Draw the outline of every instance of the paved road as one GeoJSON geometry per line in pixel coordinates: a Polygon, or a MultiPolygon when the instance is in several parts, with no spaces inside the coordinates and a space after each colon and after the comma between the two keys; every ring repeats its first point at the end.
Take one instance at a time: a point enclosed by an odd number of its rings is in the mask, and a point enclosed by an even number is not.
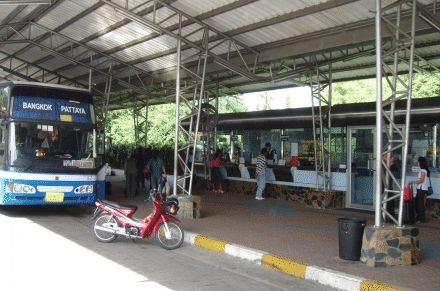
{"type": "Polygon", "coordinates": [[[89,221],[93,209],[87,206],[76,207],[26,207],[0,208],[0,223],[2,230],[0,237],[0,290],[77,290],[91,290],[95,287],[101,290],[114,290],[122,288],[126,290],[296,290],[329,290],[329,289],[304,280],[300,280],[242,260],[207,251],[184,244],[180,249],[169,251],[162,249],[154,240],[133,242],[119,237],[115,242],[108,244],[97,242],[92,234],[89,221]]]}

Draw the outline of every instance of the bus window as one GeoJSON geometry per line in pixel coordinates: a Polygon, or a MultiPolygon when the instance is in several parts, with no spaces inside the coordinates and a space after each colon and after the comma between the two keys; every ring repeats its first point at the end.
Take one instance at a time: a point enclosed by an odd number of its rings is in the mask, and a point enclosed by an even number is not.
{"type": "MultiPolygon", "coordinates": [[[[93,136],[93,129],[89,128],[81,128],[68,125],[54,125],[42,124],[35,122],[11,122],[10,127],[10,139],[9,148],[11,164],[8,166],[19,167],[28,170],[40,170],[42,169],[54,171],[65,169],[77,165],[75,161],[86,159],[94,158],[93,146],[91,150],[88,148],[87,139],[92,140],[89,136],[93,136]]],[[[93,167],[93,163],[89,163],[87,167],[93,167]]]]}

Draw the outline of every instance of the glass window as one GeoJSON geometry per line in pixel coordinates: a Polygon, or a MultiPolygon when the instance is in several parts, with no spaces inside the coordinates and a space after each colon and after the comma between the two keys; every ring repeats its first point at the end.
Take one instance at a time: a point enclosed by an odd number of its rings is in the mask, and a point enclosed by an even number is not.
{"type": "Polygon", "coordinates": [[[231,137],[230,132],[218,132],[217,135],[217,148],[221,150],[223,154],[223,157],[224,161],[230,161],[230,155],[229,155],[231,147],[231,137]]]}
{"type": "Polygon", "coordinates": [[[428,165],[432,167],[433,161],[432,157],[433,137],[433,126],[424,124],[422,125],[415,125],[410,129],[408,149],[408,168],[410,171],[412,166],[417,166],[417,160],[419,156],[427,157],[428,165]]]}
{"type": "Polygon", "coordinates": [[[74,168],[95,168],[94,149],[94,130],[90,128],[84,128],[68,125],[53,125],[30,122],[12,122],[10,125],[10,166],[22,168],[26,170],[37,170],[39,169],[47,171],[74,168]]]}
{"type": "Polygon", "coordinates": [[[232,149],[230,154],[232,154],[231,161],[235,163],[239,163],[240,162],[240,158],[243,157],[243,153],[244,137],[243,132],[239,131],[234,131],[231,137],[231,147],[232,149]]]}

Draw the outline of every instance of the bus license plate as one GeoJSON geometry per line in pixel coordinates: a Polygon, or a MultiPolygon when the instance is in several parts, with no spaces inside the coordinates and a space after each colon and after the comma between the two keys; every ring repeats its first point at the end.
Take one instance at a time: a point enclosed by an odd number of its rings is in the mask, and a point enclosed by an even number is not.
{"type": "Polygon", "coordinates": [[[63,202],[64,200],[64,193],[52,192],[46,192],[45,199],[46,202],[63,202]]]}

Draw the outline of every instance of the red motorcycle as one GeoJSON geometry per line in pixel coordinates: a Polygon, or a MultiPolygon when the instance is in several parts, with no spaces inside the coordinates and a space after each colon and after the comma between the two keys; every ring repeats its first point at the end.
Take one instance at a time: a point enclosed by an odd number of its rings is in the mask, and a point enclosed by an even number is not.
{"type": "Polygon", "coordinates": [[[153,200],[154,210],[150,215],[140,220],[132,217],[137,209],[137,205],[127,205],[105,200],[99,200],[95,202],[97,207],[94,214],[93,219],[97,218],[94,223],[94,235],[98,241],[108,243],[113,241],[119,236],[135,239],[151,238],[155,234],[158,241],[163,248],[170,250],[180,247],[184,239],[184,233],[182,229],[179,225],[180,221],[172,215],[177,214],[178,208],[178,200],[174,198],[168,200],[157,192],[155,195],[150,195],[153,200]]]}

